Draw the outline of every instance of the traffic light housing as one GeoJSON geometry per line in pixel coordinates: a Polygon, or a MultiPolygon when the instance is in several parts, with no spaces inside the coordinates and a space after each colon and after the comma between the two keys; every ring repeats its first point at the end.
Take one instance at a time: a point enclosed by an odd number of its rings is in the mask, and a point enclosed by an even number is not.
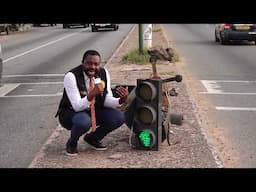
{"type": "Polygon", "coordinates": [[[137,79],[137,86],[135,92],[136,95],[134,107],[135,107],[134,114],[134,119],[132,125],[133,132],[135,133],[135,138],[137,141],[134,147],[138,149],[151,150],[158,150],[162,140],[162,118],[161,114],[162,92],[162,84],[161,80],[157,79],[137,79]]]}

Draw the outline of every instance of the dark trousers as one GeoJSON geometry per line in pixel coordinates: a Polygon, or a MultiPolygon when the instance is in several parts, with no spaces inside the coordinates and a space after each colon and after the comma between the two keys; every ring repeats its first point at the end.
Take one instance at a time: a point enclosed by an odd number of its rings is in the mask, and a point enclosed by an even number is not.
{"type": "MultiPolygon", "coordinates": [[[[125,122],[125,118],[123,113],[120,111],[116,109],[110,108],[104,108],[96,110],[96,119],[98,127],[97,128],[95,132],[91,132],[90,134],[91,138],[92,138],[99,141],[103,139],[106,135],[119,127],[125,122]]],[[[73,123],[71,130],[71,145],[77,146],[77,141],[78,141],[80,137],[81,136],[90,130],[91,126],[91,124],[90,111],[86,112],[79,112],[74,115],[72,119],[72,123],[73,123]]]]}

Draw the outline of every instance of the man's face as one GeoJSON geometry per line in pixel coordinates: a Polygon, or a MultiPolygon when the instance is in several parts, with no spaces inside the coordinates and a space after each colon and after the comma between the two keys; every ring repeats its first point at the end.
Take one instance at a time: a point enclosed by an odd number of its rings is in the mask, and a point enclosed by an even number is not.
{"type": "Polygon", "coordinates": [[[100,61],[101,63],[100,57],[96,55],[88,55],[85,59],[83,63],[82,64],[84,68],[85,73],[90,77],[95,75],[99,70],[100,66],[100,61]]]}

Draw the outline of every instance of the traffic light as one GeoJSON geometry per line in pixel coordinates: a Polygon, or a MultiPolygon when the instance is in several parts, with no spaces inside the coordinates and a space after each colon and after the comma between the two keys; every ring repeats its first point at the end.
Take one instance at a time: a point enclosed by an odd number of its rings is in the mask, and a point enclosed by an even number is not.
{"type": "Polygon", "coordinates": [[[135,138],[137,141],[134,147],[138,149],[151,150],[158,150],[162,139],[162,120],[161,114],[162,92],[162,84],[161,80],[157,79],[137,79],[137,86],[135,92],[136,95],[134,107],[135,107],[134,112],[134,119],[132,125],[133,132],[135,133],[135,138]]]}

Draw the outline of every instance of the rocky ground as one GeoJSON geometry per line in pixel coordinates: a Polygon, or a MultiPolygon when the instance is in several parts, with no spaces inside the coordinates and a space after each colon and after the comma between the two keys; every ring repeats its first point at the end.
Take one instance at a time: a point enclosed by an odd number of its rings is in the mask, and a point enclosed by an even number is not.
{"type": "MultiPolygon", "coordinates": [[[[170,137],[171,145],[169,146],[166,141],[162,143],[159,151],[151,151],[137,150],[131,147],[129,138],[131,134],[130,129],[125,125],[114,131],[105,137],[103,142],[108,145],[108,150],[104,151],[95,151],[85,144],[81,138],[79,142],[79,155],[75,157],[65,156],[65,145],[70,133],[61,127],[57,127],[56,131],[52,135],[39,153],[29,167],[32,168],[209,168],[222,167],[223,165],[212,146],[207,142],[206,137],[202,130],[201,123],[194,105],[188,93],[186,80],[179,83],[175,82],[168,83],[169,88],[175,88],[178,93],[178,97],[172,97],[171,104],[171,112],[176,113],[183,114],[184,118],[184,123],[180,126],[171,125],[171,132],[170,137]]],[[[131,32],[128,38],[120,48],[111,60],[106,66],[110,73],[112,81],[112,85],[125,84],[131,84],[136,85],[136,78],[148,78],[152,72],[151,64],[140,65],[134,64],[125,64],[121,62],[121,57],[133,49],[138,48],[138,30],[136,26],[131,32]]],[[[165,61],[159,61],[157,64],[158,74],[163,78],[173,76],[180,73],[177,66],[181,62],[173,63],[165,61]]],[[[156,24],[153,28],[153,46],[161,46],[164,48],[171,46],[167,39],[161,26],[156,24]]]]}

